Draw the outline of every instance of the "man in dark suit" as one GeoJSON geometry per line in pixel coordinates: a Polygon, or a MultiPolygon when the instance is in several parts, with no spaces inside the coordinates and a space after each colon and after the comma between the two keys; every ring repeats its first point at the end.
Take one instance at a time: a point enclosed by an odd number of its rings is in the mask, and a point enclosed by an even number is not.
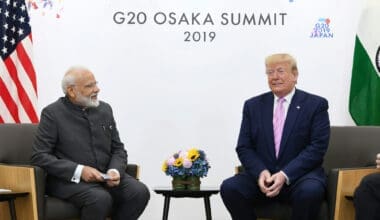
{"type": "Polygon", "coordinates": [[[51,195],[71,202],[81,209],[81,220],[104,220],[112,212],[112,220],[136,220],[141,214],[149,201],[149,191],[143,183],[126,174],[125,170],[127,163],[127,154],[123,144],[120,140],[119,135],[110,105],[97,99],[99,89],[94,76],[91,71],[83,67],[72,67],[67,72],[62,81],[62,88],[65,95],[43,109],[41,115],[41,119],[33,146],[32,163],[45,169],[47,173],[47,192],[51,195]]]}
{"type": "MultiPolygon", "coordinates": [[[[361,181],[358,187],[356,188],[353,199],[355,208],[355,220],[380,220],[380,211],[379,213],[380,206],[380,172],[376,173],[370,174],[364,177],[361,181]]],[[[376,162],[377,168],[380,168],[380,154],[376,154],[376,162]]]]}
{"type": "Polygon", "coordinates": [[[267,57],[265,61],[268,83],[271,91],[252,98],[246,101],[244,107],[241,128],[236,149],[238,156],[245,171],[225,180],[221,186],[221,195],[224,203],[234,220],[252,220],[257,219],[254,210],[255,205],[277,201],[289,203],[292,207],[292,220],[312,220],[318,217],[319,209],[325,194],[326,178],[322,165],[323,158],[328,146],[330,130],[327,99],[307,93],[295,88],[298,76],[298,72],[295,59],[290,54],[274,54],[267,57]]]}

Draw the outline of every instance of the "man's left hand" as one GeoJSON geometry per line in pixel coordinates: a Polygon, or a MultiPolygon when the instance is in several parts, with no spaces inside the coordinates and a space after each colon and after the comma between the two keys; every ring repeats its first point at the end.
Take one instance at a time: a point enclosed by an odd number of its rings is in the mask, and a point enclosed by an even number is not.
{"type": "Polygon", "coordinates": [[[277,196],[280,192],[283,186],[286,181],[286,179],[284,175],[280,172],[276,172],[278,173],[273,174],[270,178],[273,183],[268,189],[268,191],[266,194],[267,197],[273,197],[277,196]]]}
{"type": "Polygon", "coordinates": [[[107,172],[107,175],[111,176],[110,177],[110,179],[106,181],[107,185],[110,187],[114,187],[119,185],[120,181],[120,177],[119,173],[111,170],[107,172]]]}

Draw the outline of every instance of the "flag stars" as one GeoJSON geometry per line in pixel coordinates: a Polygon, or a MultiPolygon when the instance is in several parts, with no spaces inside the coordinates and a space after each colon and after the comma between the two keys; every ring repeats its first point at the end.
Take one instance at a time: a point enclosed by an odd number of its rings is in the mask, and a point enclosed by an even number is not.
{"type": "Polygon", "coordinates": [[[31,30],[29,23],[29,19],[27,11],[28,7],[24,4],[25,0],[0,0],[0,30],[1,34],[0,35],[0,58],[4,59],[12,53],[20,40],[21,40],[29,34],[31,30]]]}
{"type": "Polygon", "coordinates": [[[7,48],[5,47],[4,46],[2,50],[3,54],[6,54],[7,52],[7,48]]]}
{"type": "MultiPolygon", "coordinates": [[[[46,0],[0,0],[0,63],[12,63],[12,65],[5,65],[1,64],[0,71],[1,78],[5,77],[5,82],[4,90],[10,94],[9,99],[3,99],[0,112],[0,121],[7,123],[34,123],[38,122],[38,116],[35,114],[36,110],[37,87],[36,76],[31,58],[32,46],[31,38],[27,37],[31,34],[31,28],[29,24],[28,7],[26,3],[41,1],[46,0]],[[20,74],[30,77],[25,80],[18,79],[20,74]],[[18,48],[22,48],[23,54],[19,53],[18,48]],[[24,45],[23,41],[27,41],[24,45]],[[6,109],[3,111],[4,106],[6,109]]],[[[3,90],[1,89],[0,96],[3,96],[3,90]]]]}

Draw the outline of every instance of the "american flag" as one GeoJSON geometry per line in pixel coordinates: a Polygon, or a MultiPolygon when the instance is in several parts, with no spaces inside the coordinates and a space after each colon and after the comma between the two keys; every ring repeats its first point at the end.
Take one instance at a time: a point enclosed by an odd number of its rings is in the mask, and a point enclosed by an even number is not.
{"type": "Polygon", "coordinates": [[[29,24],[29,18],[27,9],[25,4],[25,0],[0,0],[0,54],[1,58],[0,63],[0,123],[38,123],[37,108],[37,85],[36,76],[32,61],[32,41],[31,28],[29,24]]]}

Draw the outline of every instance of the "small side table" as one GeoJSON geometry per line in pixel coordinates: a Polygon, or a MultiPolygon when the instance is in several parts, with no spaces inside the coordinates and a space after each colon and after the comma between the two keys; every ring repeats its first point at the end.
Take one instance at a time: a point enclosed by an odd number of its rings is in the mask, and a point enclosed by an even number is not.
{"type": "Polygon", "coordinates": [[[30,193],[26,192],[0,192],[0,202],[7,201],[8,201],[11,218],[13,220],[17,220],[15,205],[14,200],[18,197],[23,197],[28,195],[30,193]]]}
{"type": "Polygon", "coordinates": [[[157,194],[161,194],[165,197],[163,215],[163,220],[167,220],[168,218],[169,207],[170,203],[170,199],[171,197],[180,198],[186,198],[184,197],[193,198],[204,198],[204,202],[206,214],[206,218],[207,220],[211,220],[212,219],[211,214],[210,199],[209,199],[211,195],[219,193],[219,189],[217,188],[207,188],[203,187],[202,186],[200,190],[174,190],[170,187],[158,187],[154,188],[154,190],[157,194]]]}

